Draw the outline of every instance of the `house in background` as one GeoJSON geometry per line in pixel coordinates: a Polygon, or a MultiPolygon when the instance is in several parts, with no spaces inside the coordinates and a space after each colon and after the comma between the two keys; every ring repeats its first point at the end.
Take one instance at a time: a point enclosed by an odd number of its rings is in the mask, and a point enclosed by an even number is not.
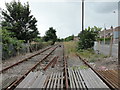
{"type": "Polygon", "coordinates": [[[118,43],[118,39],[120,38],[120,26],[118,27],[116,27],[113,32],[113,41],[114,43],[118,43]]]}
{"type": "Polygon", "coordinates": [[[107,29],[99,32],[99,34],[100,38],[104,38],[104,34],[105,34],[105,38],[110,38],[113,34],[113,43],[116,44],[118,43],[118,40],[120,36],[120,26],[117,27],[112,29],[107,29]]]}

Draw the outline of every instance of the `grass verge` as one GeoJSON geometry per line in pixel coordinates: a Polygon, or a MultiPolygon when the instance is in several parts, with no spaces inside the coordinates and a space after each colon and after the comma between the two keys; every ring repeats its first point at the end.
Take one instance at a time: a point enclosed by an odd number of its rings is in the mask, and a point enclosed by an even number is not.
{"type": "Polygon", "coordinates": [[[64,42],[65,50],[65,54],[69,55],[70,56],[76,55],[76,53],[82,57],[83,58],[88,60],[88,62],[94,62],[98,60],[99,59],[105,58],[108,57],[102,54],[96,54],[93,49],[81,50],[77,50],[77,42],[75,41],[70,41],[68,42],[64,42]]]}

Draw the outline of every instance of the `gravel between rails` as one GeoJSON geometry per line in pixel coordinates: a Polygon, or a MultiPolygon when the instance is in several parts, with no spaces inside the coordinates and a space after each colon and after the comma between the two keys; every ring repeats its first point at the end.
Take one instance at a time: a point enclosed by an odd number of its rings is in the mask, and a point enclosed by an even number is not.
{"type": "Polygon", "coordinates": [[[75,67],[76,66],[77,67],[84,66],[84,63],[80,60],[78,56],[71,56],[73,57],[69,56],[67,60],[68,64],[68,67],[75,67]]]}
{"type": "Polygon", "coordinates": [[[18,79],[20,77],[26,72],[33,66],[38,62],[46,55],[49,53],[50,53],[53,48],[50,49],[46,51],[41,54],[31,58],[31,59],[28,60],[23,62],[24,63],[21,63],[14,67],[9,69],[9,70],[6,71],[2,73],[2,81],[6,80],[8,78],[15,77],[15,75],[18,79]]]}
{"type": "MultiPolygon", "coordinates": [[[[45,48],[43,48],[39,50],[34,52],[21,55],[13,57],[10,58],[6,60],[2,60],[2,68],[4,68],[8,66],[9,65],[11,65],[18,62],[19,61],[32,55],[41,51],[45,49],[45,48]]],[[[46,48],[51,47],[49,46],[47,47],[46,48]]]]}
{"type": "Polygon", "coordinates": [[[43,73],[50,75],[48,74],[51,74],[53,71],[54,73],[59,72],[63,72],[64,67],[63,66],[63,45],[60,46],[62,47],[58,47],[55,51],[54,53],[53,51],[53,53],[54,56],[58,56],[58,60],[55,66],[56,67],[50,67],[46,70],[47,71],[43,73]]]}

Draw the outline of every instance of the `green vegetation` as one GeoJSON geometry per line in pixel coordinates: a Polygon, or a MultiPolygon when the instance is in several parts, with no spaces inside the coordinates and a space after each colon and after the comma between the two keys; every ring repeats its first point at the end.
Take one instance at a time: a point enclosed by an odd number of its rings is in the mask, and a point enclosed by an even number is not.
{"type": "Polygon", "coordinates": [[[102,54],[96,54],[93,49],[88,49],[84,50],[81,50],[76,53],[81,56],[83,58],[87,59],[89,63],[90,62],[94,62],[98,60],[99,58],[104,59],[102,58],[106,58],[106,56],[102,54]]]}
{"type": "Polygon", "coordinates": [[[38,32],[36,25],[37,21],[35,17],[32,14],[31,16],[31,11],[29,9],[29,5],[28,3],[23,5],[22,5],[20,1],[17,2],[13,1],[14,2],[7,3],[5,4],[7,9],[7,11],[5,10],[2,11],[3,19],[1,26],[2,24],[2,30],[9,30],[7,31],[11,32],[11,37],[15,38],[13,37],[15,37],[19,40],[24,40],[26,43],[29,39],[29,41],[32,41],[34,37],[35,39],[39,33],[38,32]]]}
{"type": "Polygon", "coordinates": [[[81,69],[87,69],[89,68],[85,65],[80,65],[82,66],[74,66],[70,67],[74,70],[81,69]]]}
{"type": "Polygon", "coordinates": [[[74,40],[74,35],[72,35],[67,37],[63,40],[66,41],[70,41],[74,40]]]}
{"type": "MultiPolygon", "coordinates": [[[[37,26],[37,22],[36,18],[32,15],[31,16],[31,12],[29,8],[29,3],[24,3],[24,5],[22,5],[20,1],[16,2],[17,1],[13,1],[9,3],[5,3],[6,7],[6,10],[2,10],[1,14],[2,16],[2,22],[0,23],[2,27],[0,30],[2,33],[2,51],[2,60],[15,56],[21,54],[23,54],[35,51],[52,44],[55,42],[57,36],[55,36],[56,34],[56,30],[55,32],[54,29],[52,33],[50,32],[53,36],[52,37],[53,41],[52,40],[50,41],[45,42],[42,37],[39,36],[39,34],[38,30],[36,26],[37,26]],[[55,35],[53,35],[54,33],[55,35]]],[[[47,34],[49,37],[49,32],[47,34]]]]}
{"type": "Polygon", "coordinates": [[[63,42],[65,40],[63,38],[59,39],[61,38],[57,38],[58,43],[59,42],[63,42]]]}
{"type": "Polygon", "coordinates": [[[52,28],[54,27],[50,27],[49,30],[47,30],[44,37],[43,38],[44,41],[49,42],[47,41],[52,41],[52,43],[53,41],[52,46],[57,40],[56,30],[54,29],[52,28]]]}
{"type": "Polygon", "coordinates": [[[78,50],[82,49],[86,49],[91,48],[94,46],[94,40],[95,42],[98,38],[98,33],[101,29],[102,28],[98,28],[95,26],[92,28],[88,27],[88,29],[86,29],[80,33],[78,34],[80,35],[78,35],[80,39],[78,45],[78,50]]]}
{"type": "Polygon", "coordinates": [[[14,37],[15,38],[10,37],[11,33],[6,30],[3,30],[2,33],[2,44],[3,50],[8,51],[6,52],[10,53],[8,50],[8,44],[13,44],[17,52],[22,46],[23,40],[18,40],[14,37]]]}
{"type": "MultiPolygon", "coordinates": [[[[105,41],[110,41],[111,39],[111,37],[107,37],[109,38],[105,38],[105,41]]],[[[97,40],[104,41],[104,38],[100,38],[97,40]]]]}
{"type": "Polygon", "coordinates": [[[64,42],[65,49],[65,53],[68,55],[74,55],[76,53],[77,49],[77,42],[73,41],[68,41],[70,42],[64,42]]]}
{"type": "MultiPolygon", "coordinates": [[[[71,42],[64,42],[65,50],[66,55],[71,55],[69,56],[77,54],[81,56],[83,58],[87,60],[89,61],[87,62],[96,62],[99,58],[102,59],[108,57],[102,54],[96,54],[92,48],[90,49],[84,49],[86,50],[83,49],[77,50],[78,43],[74,41],[69,41],[71,42]]],[[[82,67],[83,66],[79,67],[82,68],[82,67]]],[[[84,69],[84,66],[83,67],[84,69]]]]}

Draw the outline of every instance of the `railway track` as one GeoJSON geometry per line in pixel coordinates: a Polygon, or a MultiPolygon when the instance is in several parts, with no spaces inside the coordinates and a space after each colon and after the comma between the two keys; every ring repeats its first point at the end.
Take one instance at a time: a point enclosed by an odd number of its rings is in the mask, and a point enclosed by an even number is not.
{"type": "MultiPolygon", "coordinates": [[[[64,53],[64,46],[60,46],[58,49],[58,46],[53,47],[55,48],[50,48],[48,53],[42,53],[43,57],[38,59],[40,60],[34,64],[31,60],[30,63],[33,63],[33,66],[28,69],[27,70],[27,71],[18,78],[6,88],[4,89],[9,90],[10,90],[22,88],[33,88],[54,89],[58,88],[58,89],[62,88],[61,89],[69,90],[67,89],[78,89],[87,90],[90,88],[98,88],[113,89],[111,90],[118,88],[118,78],[119,77],[115,76],[119,74],[117,72],[112,70],[106,71],[98,71],[94,69],[83,59],[79,56],[77,54],[77,56],[79,60],[77,61],[81,61],[83,62],[79,65],[81,66],[77,65],[74,67],[70,66],[69,59],[69,57],[66,57],[64,53]],[[54,55],[53,53],[54,51],[54,55]],[[82,69],[81,67],[82,65],[82,69]],[[110,78],[111,77],[113,78],[110,78]]],[[[7,69],[6,71],[3,72],[7,72],[7,69]]],[[[74,63],[74,62],[75,61],[71,62],[74,63]]],[[[79,64],[79,62],[76,63],[79,64]]],[[[14,68],[13,66],[12,68],[14,68]]]]}
{"type": "Polygon", "coordinates": [[[57,53],[57,56],[54,56],[45,66],[44,64],[42,69],[43,71],[30,72],[24,80],[16,87],[17,89],[20,88],[47,88],[45,89],[50,88],[65,88],[64,83],[64,78],[65,80],[64,75],[65,74],[64,70],[66,70],[66,66],[62,64],[65,64],[65,61],[63,60],[64,58],[64,54],[61,48],[64,46],[61,46],[60,49],[59,49],[54,53],[57,53]],[[26,86],[25,84],[26,82],[26,86]]]}
{"type": "Polygon", "coordinates": [[[39,65],[51,55],[55,50],[58,46],[53,46],[55,47],[50,47],[45,49],[40,52],[33,55],[18,62],[12,65],[7,67],[2,70],[1,71],[3,78],[2,88],[6,89],[4,88],[10,89],[16,87],[17,84],[26,77],[27,74],[29,74],[29,72],[37,68],[38,64],[39,65]],[[12,79],[13,81],[15,83],[12,83],[12,79]],[[3,79],[5,78],[7,78],[7,79],[3,79]],[[7,82],[10,81],[9,83],[7,82]],[[12,86],[9,86],[10,85],[12,86]]]}
{"type": "Polygon", "coordinates": [[[35,54],[23,59],[16,63],[6,67],[1,70],[0,73],[2,73],[7,70],[19,64],[24,62],[25,61],[26,61],[31,58],[44,52],[47,50],[48,50],[52,47],[49,47],[35,54]]]}
{"type": "Polygon", "coordinates": [[[119,83],[120,79],[118,75],[118,70],[97,70],[91,67],[86,61],[86,60],[77,55],[80,59],[81,60],[83,61],[85,65],[86,65],[94,71],[101,79],[102,80],[107,84],[105,85],[109,85],[108,86],[111,90],[115,90],[120,88],[119,83]]]}

